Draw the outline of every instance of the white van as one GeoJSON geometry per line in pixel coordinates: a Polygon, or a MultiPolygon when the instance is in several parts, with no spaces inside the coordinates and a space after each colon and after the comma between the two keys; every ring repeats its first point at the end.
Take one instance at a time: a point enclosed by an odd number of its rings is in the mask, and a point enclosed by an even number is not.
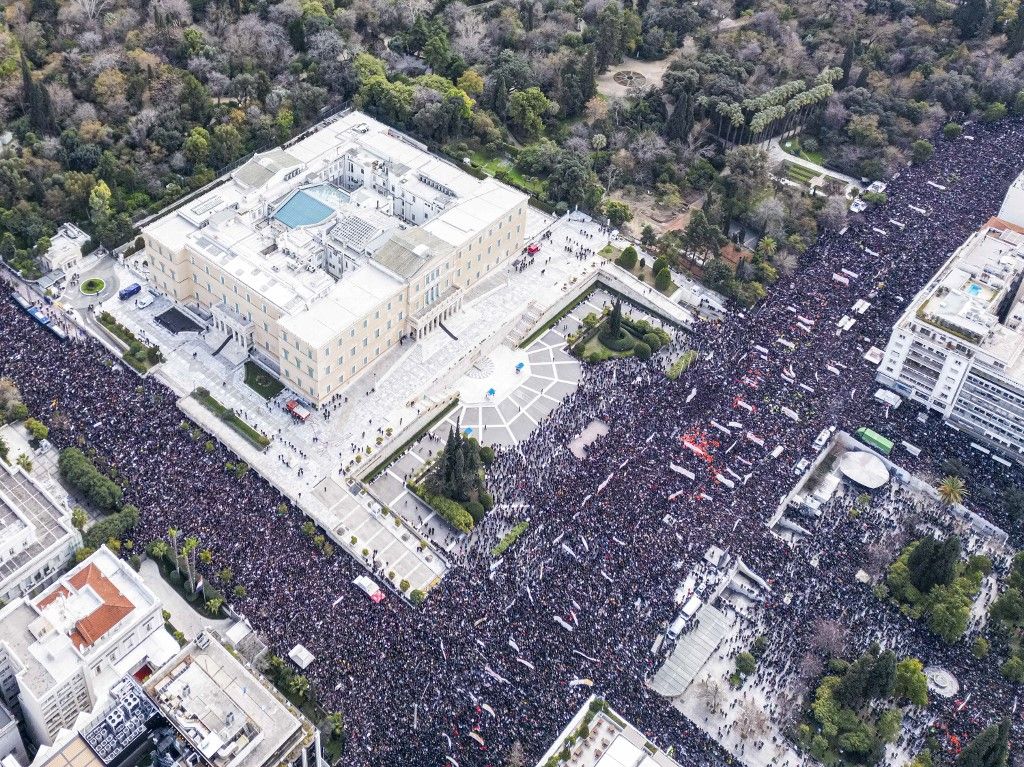
{"type": "Polygon", "coordinates": [[[139,308],[146,308],[154,302],[155,298],[152,294],[147,291],[142,294],[137,300],[135,305],[139,308]]]}
{"type": "Polygon", "coordinates": [[[806,458],[801,458],[795,466],[794,469],[794,474],[798,476],[802,475],[809,465],[810,461],[806,458]]]}
{"type": "Polygon", "coordinates": [[[682,615],[678,615],[668,628],[667,637],[670,641],[675,641],[681,635],[682,631],[686,624],[686,617],[682,615]]]}

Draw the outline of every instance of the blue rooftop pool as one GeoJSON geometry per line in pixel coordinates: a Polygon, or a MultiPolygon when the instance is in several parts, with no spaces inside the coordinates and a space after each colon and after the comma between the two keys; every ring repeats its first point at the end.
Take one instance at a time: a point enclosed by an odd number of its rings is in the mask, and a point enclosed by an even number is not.
{"type": "Polygon", "coordinates": [[[304,191],[300,190],[294,194],[279,208],[274,217],[290,228],[296,228],[320,223],[325,220],[333,213],[334,209],[304,191]]]}

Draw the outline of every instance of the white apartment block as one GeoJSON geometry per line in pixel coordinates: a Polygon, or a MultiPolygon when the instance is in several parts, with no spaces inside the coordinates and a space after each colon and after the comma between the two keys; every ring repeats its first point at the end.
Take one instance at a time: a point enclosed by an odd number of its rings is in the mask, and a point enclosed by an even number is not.
{"type": "Polygon", "coordinates": [[[915,297],[895,326],[876,376],[879,382],[941,414],[949,423],[1018,461],[1024,461],[1024,290],[1024,229],[994,217],[979,231],[973,234],[950,258],[915,297]]]}
{"type": "Polygon", "coordinates": [[[999,211],[998,218],[1017,227],[1024,227],[1024,172],[1022,172],[1009,188],[999,211]]]}
{"type": "Polygon", "coordinates": [[[20,767],[24,767],[29,764],[28,756],[18,726],[18,722],[11,712],[0,702],[0,764],[7,760],[8,765],[11,760],[20,767]]]}
{"type": "Polygon", "coordinates": [[[203,632],[146,681],[144,689],[158,709],[193,751],[200,756],[203,767],[324,767],[319,733],[311,722],[275,690],[271,684],[223,646],[214,633],[203,632]]]}
{"type": "Polygon", "coordinates": [[[349,112],[292,144],[257,155],[230,174],[218,186],[142,229],[153,287],[209,320],[215,331],[214,343],[228,342],[279,374],[289,389],[316,406],[328,401],[363,369],[394,346],[423,337],[459,309],[467,290],[524,248],[528,196],[492,179],[479,180],[427,151],[425,146],[360,112],[349,112]]]}
{"type": "Polygon", "coordinates": [[[17,599],[0,610],[0,698],[20,716],[36,745],[51,746],[62,728],[73,728],[80,713],[88,712],[124,674],[133,673],[147,664],[156,667],[172,655],[178,646],[164,629],[160,603],[135,571],[103,546],[64,576],[39,597],[17,599]]]}
{"type": "Polygon", "coordinates": [[[72,525],[71,512],[66,503],[59,503],[34,479],[19,468],[0,463],[0,599],[7,602],[37,593],[53,582],[71,559],[82,541],[80,533],[72,525]]]}

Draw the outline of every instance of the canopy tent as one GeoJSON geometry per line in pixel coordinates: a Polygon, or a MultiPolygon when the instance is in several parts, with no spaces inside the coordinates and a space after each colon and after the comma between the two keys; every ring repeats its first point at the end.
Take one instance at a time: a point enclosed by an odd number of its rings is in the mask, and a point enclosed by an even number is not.
{"type": "Polygon", "coordinates": [[[313,661],[315,657],[310,651],[301,644],[298,644],[289,651],[288,656],[300,669],[305,670],[313,661]]]}

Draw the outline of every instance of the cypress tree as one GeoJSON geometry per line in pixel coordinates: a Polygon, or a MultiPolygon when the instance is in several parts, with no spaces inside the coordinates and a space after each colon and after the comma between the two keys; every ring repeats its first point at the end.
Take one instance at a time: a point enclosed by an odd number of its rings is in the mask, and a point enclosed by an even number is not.
{"type": "Polygon", "coordinates": [[[910,555],[907,562],[910,582],[922,593],[926,593],[930,589],[928,573],[934,560],[937,542],[931,534],[920,540],[910,555]]]}
{"type": "Polygon", "coordinates": [[[22,93],[24,114],[28,117],[30,123],[35,130],[41,133],[49,133],[53,124],[52,111],[49,94],[43,83],[35,81],[32,76],[27,58],[23,50],[20,50],[20,64],[22,79],[22,93]]]}
{"type": "Polygon", "coordinates": [[[1008,55],[1014,56],[1022,50],[1024,50],[1024,4],[1018,10],[1014,20],[1007,24],[1006,29],[1007,40],[1006,51],[1008,55]]]}
{"type": "Polygon", "coordinates": [[[1007,764],[1008,756],[1009,720],[1004,718],[998,725],[994,724],[989,726],[975,737],[971,742],[960,754],[955,763],[957,767],[1003,767],[1007,764]]]}
{"type": "Polygon", "coordinates": [[[837,90],[844,88],[848,85],[852,67],[855,56],[855,41],[851,39],[847,45],[841,65],[843,73],[842,77],[836,86],[837,90]]]}
{"type": "Polygon", "coordinates": [[[953,14],[953,20],[960,31],[962,39],[967,40],[975,38],[981,30],[988,10],[986,0],[964,0],[956,9],[953,14]]]}
{"type": "Polygon", "coordinates": [[[617,299],[612,309],[609,319],[609,323],[608,327],[609,337],[613,339],[618,339],[621,335],[621,300],[617,299]]]}
{"type": "Polygon", "coordinates": [[[886,699],[892,697],[894,690],[897,661],[895,654],[892,650],[885,650],[876,660],[866,692],[867,697],[871,699],[886,699]]]}

